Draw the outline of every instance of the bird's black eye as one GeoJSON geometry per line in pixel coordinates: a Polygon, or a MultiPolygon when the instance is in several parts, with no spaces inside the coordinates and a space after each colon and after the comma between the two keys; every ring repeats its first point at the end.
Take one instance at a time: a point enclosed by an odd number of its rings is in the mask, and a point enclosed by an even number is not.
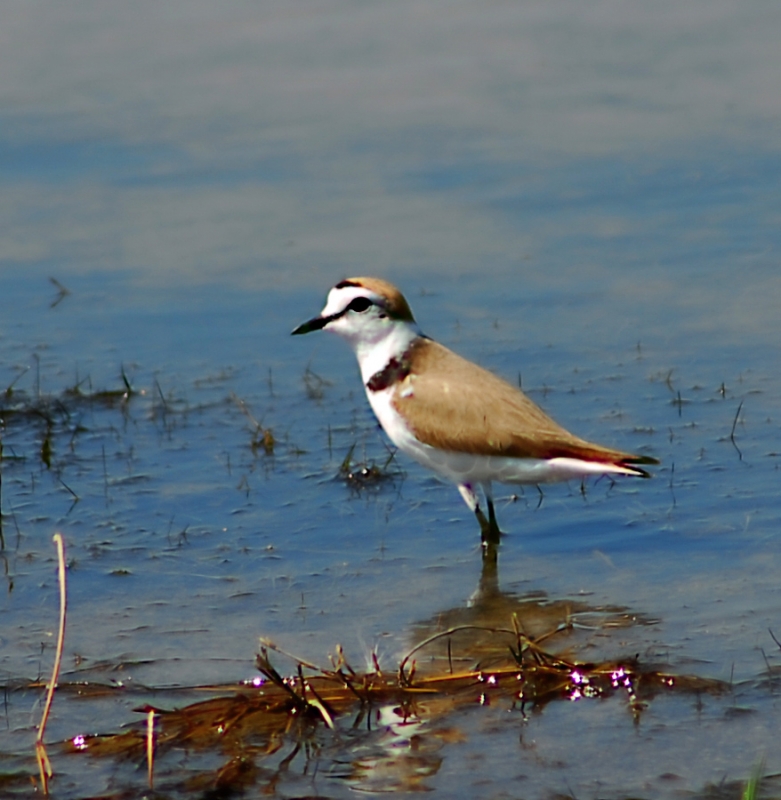
{"type": "Polygon", "coordinates": [[[368,298],[364,297],[357,297],[352,300],[348,306],[348,309],[356,312],[361,313],[367,310],[373,304],[368,298]]]}

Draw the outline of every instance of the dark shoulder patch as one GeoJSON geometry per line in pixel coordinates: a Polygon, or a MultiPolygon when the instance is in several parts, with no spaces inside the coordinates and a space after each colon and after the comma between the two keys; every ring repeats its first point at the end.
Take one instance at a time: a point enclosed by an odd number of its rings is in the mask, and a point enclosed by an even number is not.
{"type": "Polygon", "coordinates": [[[408,354],[404,353],[400,359],[393,357],[383,369],[372,376],[366,385],[369,390],[373,392],[383,391],[392,385],[405,379],[411,373],[411,365],[408,354]]]}

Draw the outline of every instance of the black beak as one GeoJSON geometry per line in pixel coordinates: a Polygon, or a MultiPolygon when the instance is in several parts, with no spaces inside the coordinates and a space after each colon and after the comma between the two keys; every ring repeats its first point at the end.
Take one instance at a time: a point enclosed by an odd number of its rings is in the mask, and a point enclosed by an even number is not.
{"type": "Polygon", "coordinates": [[[329,323],[333,319],[330,317],[316,317],[303,323],[294,329],[291,333],[291,335],[299,335],[308,333],[312,331],[319,330],[329,323]]]}

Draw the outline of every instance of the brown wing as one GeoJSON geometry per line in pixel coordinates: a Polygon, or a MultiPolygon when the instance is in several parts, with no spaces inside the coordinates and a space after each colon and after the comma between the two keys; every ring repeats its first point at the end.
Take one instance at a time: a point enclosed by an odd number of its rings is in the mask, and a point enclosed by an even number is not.
{"type": "Polygon", "coordinates": [[[483,455],[539,458],[572,457],[615,464],[653,463],[653,459],[635,456],[588,442],[571,434],[553,420],[519,390],[490,372],[430,340],[420,339],[408,354],[411,371],[398,387],[393,403],[409,422],[417,438],[430,445],[445,450],[483,455]]]}

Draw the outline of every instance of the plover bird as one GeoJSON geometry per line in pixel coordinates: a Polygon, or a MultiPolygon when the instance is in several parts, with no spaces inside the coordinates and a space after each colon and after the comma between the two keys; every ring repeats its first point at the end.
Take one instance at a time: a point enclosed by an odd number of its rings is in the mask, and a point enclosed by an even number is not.
{"type": "Polygon", "coordinates": [[[658,464],[658,460],[591,443],[566,431],[516,387],[422,334],[403,295],[390,283],[375,277],[358,277],[340,281],[330,291],[322,314],[294,328],[293,336],[323,329],[339,334],[354,350],[370,405],[389,438],[403,452],[457,485],[462,497],[479,521],[484,546],[498,544],[500,534],[493,503],[492,480],[508,484],[539,484],[606,474],[651,477],[640,465],[658,464]],[[476,490],[479,485],[483,489],[488,515],[487,519],[476,490]]]}

